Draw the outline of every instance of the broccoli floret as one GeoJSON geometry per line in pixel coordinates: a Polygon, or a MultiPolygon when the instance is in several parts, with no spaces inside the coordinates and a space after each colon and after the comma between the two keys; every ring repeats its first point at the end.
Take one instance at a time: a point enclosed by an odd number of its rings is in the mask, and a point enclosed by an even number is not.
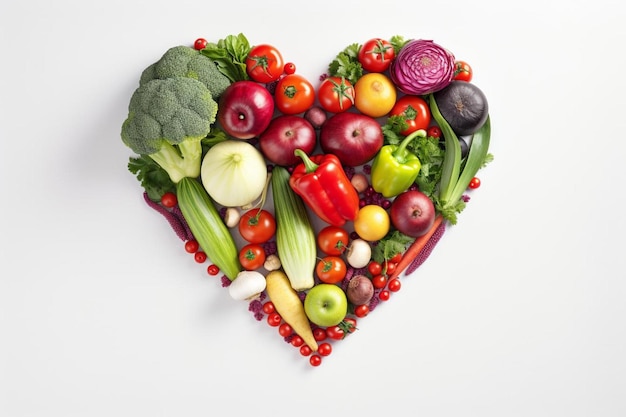
{"type": "Polygon", "coordinates": [[[216,118],[218,105],[205,85],[196,79],[181,77],[156,79],[145,82],[136,89],[130,100],[128,117],[123,123],[121,133],[122,141],[137,154],[149,156],[166,171],[175,184],[185,177],[197,178],[200,174],[202,151],[201,140],[208,135],[216,118]]]}
{"type": "Polygon", "coordinates": [[[140,85],[154,79],[162,79],[174,77],[185,77],[199,80],[211,91],[212,97],[216,100],[230,84],[230,80],[218,70],[217,66],[212,60],[195,49],[187,46],[177,46],[169,49],[164,54],[157,62],[147,67],[142,73],[140,79],[140,85]]]}

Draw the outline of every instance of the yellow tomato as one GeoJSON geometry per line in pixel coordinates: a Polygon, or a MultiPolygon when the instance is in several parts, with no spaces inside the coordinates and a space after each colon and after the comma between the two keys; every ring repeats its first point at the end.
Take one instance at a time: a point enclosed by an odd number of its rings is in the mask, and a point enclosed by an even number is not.
{"type": "Polygon", "coordinates": [[[371,205],[366,205],[360,209],[353,223],[355,232],[363,239],[367,241],[376,241],[381,239],[390,231],[390,220],[388,212],[378,205],[370,204],[371,205]]]}
{"type": "Polygon", "coordinates": [[[396,101],[397,94],[396,89],[392,81],[385,75],[381,73],[368,73],[359,78],[354,86],[355,96],[355,107],[362,113],[375,118],[385,116],[393,107],[396,101]]]}

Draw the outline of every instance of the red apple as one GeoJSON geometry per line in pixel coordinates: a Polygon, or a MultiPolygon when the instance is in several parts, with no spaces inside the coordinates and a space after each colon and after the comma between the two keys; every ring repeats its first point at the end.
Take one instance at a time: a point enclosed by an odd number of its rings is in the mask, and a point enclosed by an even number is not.
{"type": "Polygon", "coordinates": [[[268,160],[278,165],[285,166],[294,165],[302,161],[299,157],[294,154],[295,149],[300,149],[309,155],[313,152],[317,142],[315,129],[309,121],[300,116],[294,115],[280,115],[273,119],[267,128],[259,137],[259,145],[262,152],[268,160]]]}
{"type": "Polygon", "coordinates": [[[217,119],[224,131],[231,136],[238,139],[251,139],[260,135],[268,126],[272,119],[274,112],[274,101],[270,92],[262,85],[252,81],[245,80],[232,83],[220,96],[217,119]]]}
{"type": "Polygon", "coordinates": [[[351,166],[356,166],[364,164],[374,158],[374,157],[383,145],[383,132],[380,124],[376,119],[359,113],[344,112],[335,114],[331,117],[321,126],[320,133],[320,143],[322,150],[326,153],[332,153],[336,155],[344,165],[351,166]]]}
{"type": "Polygon", "coordinates": [[[434,224],[436,213],[434,205],[432,201],[427,195],[420,191],[416,190],[408,190],[398,195],[393,201],[390,210],[390,216],[392,224],[401,232],[412,237],[418,237],[424,235],[434,224]]]}

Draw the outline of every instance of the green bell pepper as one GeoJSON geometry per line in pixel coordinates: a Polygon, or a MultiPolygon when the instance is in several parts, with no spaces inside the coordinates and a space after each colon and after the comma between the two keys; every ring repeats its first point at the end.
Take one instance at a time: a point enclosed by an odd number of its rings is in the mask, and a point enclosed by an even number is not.
{"type": "Polygon", "coordinates": [[[415,154],[406,149],[407,145],[417,136],[426,137],[426,130],[420,129],[410,134],[398,145],[386,145],[382,147],[374,159],[371,169],[371,180],[373,189],[387,198],[394,197],[406,190],[415,182],[421,168],[421,162],[415,154]]]}

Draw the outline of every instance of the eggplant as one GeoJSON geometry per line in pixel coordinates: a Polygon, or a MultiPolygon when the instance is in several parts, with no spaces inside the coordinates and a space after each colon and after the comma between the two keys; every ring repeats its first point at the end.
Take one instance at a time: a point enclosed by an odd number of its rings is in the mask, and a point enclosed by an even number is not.
{"type": "Polygon", "coordinates": [[[442,116],[446,119],[452,129],[457,135],[462,136],[471,135],[481,128],[487,119],[488,115],[488,102],[484,93],[475,85],[469,82],[454,80],[449,85],[433,94],[442,116]]]}

